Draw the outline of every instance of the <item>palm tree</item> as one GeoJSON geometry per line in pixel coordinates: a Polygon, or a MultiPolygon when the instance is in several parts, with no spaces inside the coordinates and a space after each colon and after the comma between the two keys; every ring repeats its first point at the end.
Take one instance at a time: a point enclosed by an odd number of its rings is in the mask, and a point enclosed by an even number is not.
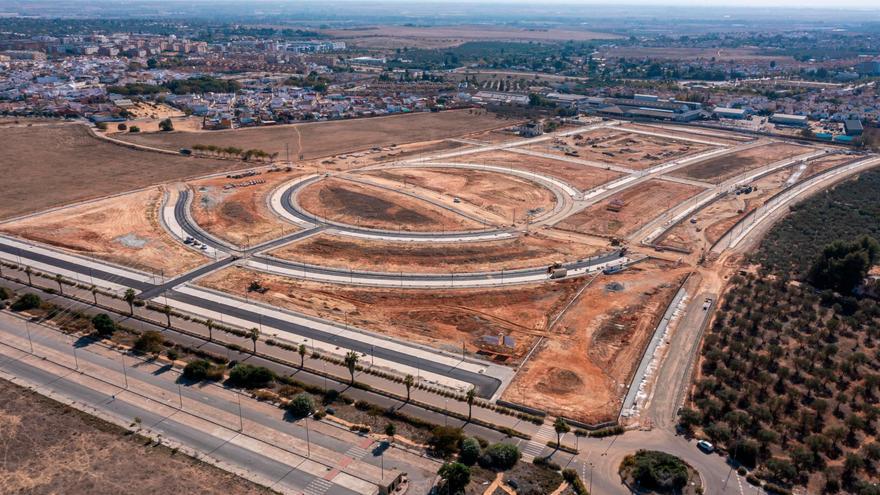
{"type": "Polygon", "coordinates": [[[96,306],[98,305],[97,296],[98,290],[96,286],[92,285],[90,288],[90,292],[92,293],[94,301],[94,305],[96,306]]]}
{"type": "Polygon", "coordinates": [[[307,350],[305,344],[300,344],[298,348],[298,353],[301,359],[301,364],[300,368],[303,369],[304,367],[304,358],[307,350]]]}
{"type": "Polygon", "coordinates": [[[56,274],[54,278],[57,283],[58,283],[59,287],[59,292],[62,296],[64,295],[63,290],[63,278],[60,274],[56,274]]]}
{"type": "Polygon", "coordinates": [[[136,298],[136,292],[130,288],[125,291],[123,299],[129,304],[130,308],[130,315],[133,316],[133,308],[134,302],[136,298]]]}
{"type": "Polygon", "coordinates": [[[411,387],[413,386],[414,382],[414,378],[411,374],[407,374],[403,382],[405,386],[406,390],[407,397],[406,402],[409,402],[410,400],[411,387]]]}
{"type": "Polygon", "coordinates": [[[251,328],[248,333],[249,338],[252,340],[253,344],[253,353],[256,354],[256,347],[257,339],[258,341],[260,335],[260,331],[259,329],[255,327],[256,328],[251,328]]]}
{"type": "Polygon", "coordinates": [[[209,332],[209,341],[213,340],[212,336],[212,332],[214,325],[214,321],[210,319],[206,319],[208,320],[205,320],[205,324],[209,332]]]}
{"type": "Polygon", "coordinates": [[[167,323],[167,327],[170,328],[171,326],[171,322],[170,317],[172,312],[170,306],[166,305],[165,304],[162,310],[165,315],[166,315],[167,323]]]}
{"type": "Polygon", "coordinates": [[[349,351],[345,357],[344,362],[348,369],[351,376],[351,385],[353,386],[355,382],[354,378],[357,364],[360,358],[359,354],[354,351],[349,351]]]}
{"type": "Polygon", "coordinates": [[[561,417],[557,417],[553,425],[557,435],[557,449],[561,448],[561,439],[564,434],[569,432],[571,429],[567,422],[561,417]]]}
{"type": "Polygon", "coordinates": [[[31,278],[32,270],[30,266],[26,266],[25,269],[25,273],[28,279],[28,285],[31,286],[33,285],[32,282],[31,278]]]}
{"type": "Polygon", "coordinates": [[[470,422],[472,417],[472,409],[475,398],[475,387],[471,387],[466,394],[466,401],[468,405],[469,409],[468,417],[467,421],[470,422]]]}

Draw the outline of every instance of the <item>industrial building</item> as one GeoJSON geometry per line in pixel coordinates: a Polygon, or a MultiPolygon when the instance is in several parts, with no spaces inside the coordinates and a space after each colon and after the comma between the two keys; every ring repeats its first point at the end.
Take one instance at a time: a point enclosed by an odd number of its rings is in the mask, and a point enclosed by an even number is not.
{"type": "Polygon", "coordinates": [[[733,108],[725,107],[716,107],[713,111],[714,115],[719,118],[736,119],[743,119],[748,116],[748,112],[744,109],[733,108]]]}
{"type": "Polygon", "coordinates": [[[612,117],[635,118],[647,118],[678,121],[692,121],[703,117],[707,114],[702,110],[702,105],[698,102],[690,102],[671,99],[667,100],[662,100],[652,95],[634,95],[634,98],[589,98],[583,101],[586,111],[591,111],[597,114],[612,117]]]}
{"type": "Polygon", "coordinates": [[[806,127],[808,124],[808,120],[807,116],[786,114],[780,113],[776,113],[770,116],[770,122],[781,125],[800,127],[806,127]]]}
{"type": "Polygon", "coordinates": [[[850,119],[844,121],[844,127],[846,136],[861,136],[863,132],[863,126],[860,120],[856,119],[850,119]]]}

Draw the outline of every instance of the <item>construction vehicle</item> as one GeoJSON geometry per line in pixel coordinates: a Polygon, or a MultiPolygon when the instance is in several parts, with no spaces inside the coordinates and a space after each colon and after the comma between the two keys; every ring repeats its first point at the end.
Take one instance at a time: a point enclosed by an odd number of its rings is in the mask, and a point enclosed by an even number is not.
{"type": "Polygon", "coordinates": [[[567,274],[567,269],[563,267],[561,262],[557,261],[550,265],[547,271],[551,279],[556,279],[565,277],[567,274]]]}
{"type": "Polygon", "coordinates": [[[620,265],[617,265],[603,269],[603,274],[608,275],[618,273],[624,270],[626,266],[620,265]]]}

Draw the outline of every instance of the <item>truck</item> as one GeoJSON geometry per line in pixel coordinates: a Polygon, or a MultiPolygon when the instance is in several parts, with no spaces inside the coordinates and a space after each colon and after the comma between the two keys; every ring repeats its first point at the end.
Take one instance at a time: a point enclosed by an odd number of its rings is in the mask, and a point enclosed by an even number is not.
{"type": "Polygon", "coordinates": [[[567,269],[563,267],[561,262],[557,261],[548,267],[547,271],[551,279],[556,279],[565,277],[567,274],[567,269]]]}
{"type": "Polygon", "coordinates": [[[622,265],[617,265],[609,267],[603,269],[603,274],[609,275],[617,273],[623,271],[625,267],[622,265]]]}

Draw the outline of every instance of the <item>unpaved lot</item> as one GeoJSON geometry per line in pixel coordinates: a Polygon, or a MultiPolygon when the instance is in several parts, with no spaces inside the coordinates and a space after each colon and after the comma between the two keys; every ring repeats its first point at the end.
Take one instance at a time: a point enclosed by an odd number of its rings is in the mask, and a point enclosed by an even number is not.
{"type": "Polygon", "coordinates": [[[385,242],[368,240],[340,235],[320,234],[275,250],[271,254],[280,258],[320,265],[371,271],[444,273],[457,272],[496,271],[549,265],[557,261],[572,261],[585,258],[607,249],[603,246],[548,238],[540,233],[495,241],[440,243],[385,242]]]}
{"type": "Polygon", "coordinates": [[[368,228],[388,230],[430,231],[457,231],[487,228],[482,224],[429,202],[394,191],[335,178],[327,178],[306,186],[298,195],[297,199],[303,210],[332,221],[368,228]]]}
{"type": "Polygon", "coordinates": [[[268,205],[268,196],[285,182],[305,173],[297,170],[289,171],[279,170],[272,172],[264,171],[258,175],[239,179],[220,177],[196,181],[188,184],[195,193],[192,205],[192,216],[198,225],[213,235],[239,246],[253,246],[298,230],[298,227],[282,220],[271,211],[268,205]],[[261,183],[250,185],[251,181],[266,181],[261,183]]]}
{"type": "Polygon", "coordinates": [[[704,190],[698,186],[651,179],[629,188],[580,212],[565,219],[556,226],[561,229],[603,236],[625,236],[632,233],[670,208],[704,190]],[[609,209],[615,201],[623,202],[620,211],[613,211],[609,209]]]}
{"type": "Polygon", "coordinates": [[[612,128],[550,140],[540,143],[536,149],[560,156],[565,156],[641,170],[676,159],[703,152],[712,148],[711,146],[691,142],[674,140],[661,137],[622,132],[616,128],[612,128]]]}
{"type": "Polygon", "coordinates": [[[0,493],[36,495],[65,494],[100,494],[123,493],[131,495],[152,495],[158,493],[195,493],[215,495],[237,494],[250,495],[276,493],[164,447],[154,447],[152,443],[115,426],[8,382],[0,379],[0,450],[4,453],[0,465],[0,493]]]}
{"type": "Polygon", "coordinates": [[[171,237],[163,228],[158,217],[163,192],[158,187],[146,190],[57,210],[0,226],[2,232],[63,248],[79,254],[91,256],[152,273],[170,275],[181,273],[208,261],[206,257],[186,247],[171,237]]]}
{"type": "Polygon", "coordinates": [[[0,140],[3,151],[0,155],[0,197],[4,198],[0,206],[0,219],[38,211],[82,200],[98,198],[167,181],[245,167],[241,161],[193,158],[131,149],[95,138],[82,125],[60,124],[51,126],[15,127],[0,127],[0,140]]]}
{"type": "Polygon", "coordinates": [[[641,263],[619,274],[599,277],[589,286],[560,320],[503,394],[504,399],[586,422],[595,423],[616,419],[623,396],[650,336],[688,269],[651,261],[641,263]],[[621,284],[617,291],[607,288],[610,283],[621,284]]]}
{"type": "Polygon", "coordinates": [[[770,143],[742,151],[702,161],[678,170],[672,175],[711,182],[718,183],[746,172],[775,162],[810,152],[812,148],[785,143],[770,143]]]}
{"type": "Polygon", "coordinates": [[[460,352],[463,342],[468,352],[489,351],[480,341],[483,336],[511,335],[517,341],[513,349],[496,349],[501,355],[500,360],[514,361],[522,356],[539,336],[543,335],[550,318],[564,307],[578,286],[578,279],[538,285],[508,288],[455,289],[443,290],[364,288],[322,284],[265,274],[238,268],[228,268],[199,279],[198,284],[244,297],[249,284],[256,280],[269,290],[264,294],[253,292],[247,293],[250,298],[303,313],[353,325],[357,327],[409,341],[433,346],[453,352],[460,352]]]}
{"type": "Polygon", "coordinates": [[[536,183],[513,175],[470,169],[442,168],[394,168],[367,172],[359,175],[383,180],[388,184],[400,187],[404,190],[411,189],[423,189],[443,196],[455,205],[471,205],[475,207],[475,214],[484,212],[498,224],[513,223],[525,220],[529,213],[536,215],[553,210],[556,200],[555,196],[551,191],[536,183]]]}
{"type": "Polygon", "coordinates": [[[472,132],[510,125],[510,121],[503,120],[485,112],[461,110],[433,113],[426,112],[405,115],[240,129],[192,133],[186,132],[128,134],[121,137],[132,142],[176,151],[181,148],[190,148],[195,144],[214,145],[224,147],[232,146],[244,149],[260,149],[270,153],[279,153],[279,159],[285,159],[287,144],[292,160],[297,160],[300,154],[307,159],[372,148],[422,141],[436,140],[459,136],[472,132]]]}
{"type": "Polygon", "coordinates": [[[600,168],[547,158],[505,151],[490,151],[455,157],[447,161],[459,163],[469,163],[505,167],[529,171],[543,175],[557,178],[580,190],[588,190],[622,176],[621,173],[600,168]]]}

